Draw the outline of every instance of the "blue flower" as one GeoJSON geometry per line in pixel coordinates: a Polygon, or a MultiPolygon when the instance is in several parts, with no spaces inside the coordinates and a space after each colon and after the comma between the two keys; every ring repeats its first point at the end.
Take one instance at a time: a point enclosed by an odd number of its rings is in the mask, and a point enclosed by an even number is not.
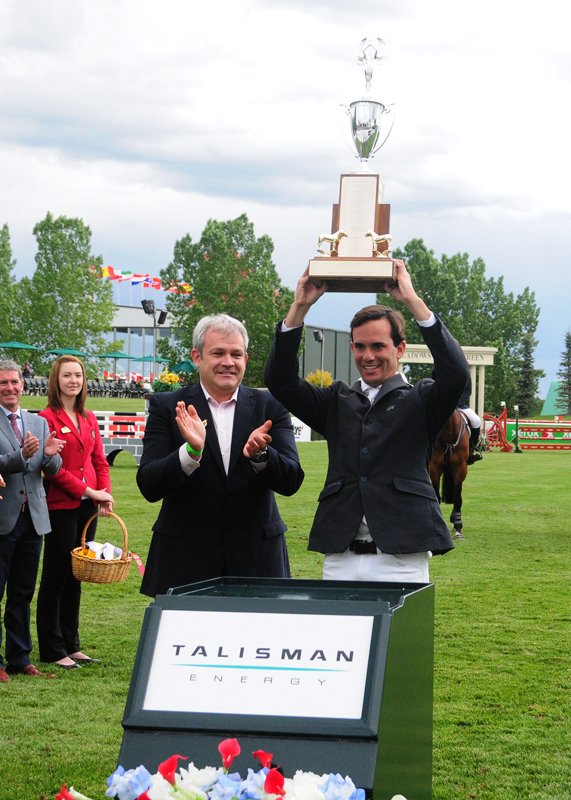
{"type": "Polygon", "coordinates": [[[137,798],[151,787],[152,781],[151,775],[142,764],[138,767],[127,771],[121,766],[110,776],[107,779],[108,788],[106,792],[106,797],[113,798],[118,798],[118,800],[137,800],[137,798]]]}
{"type": "Polygon", "coordinates": [[[242,783],[241,788],[241,800],[257,800],[265,796],[264,783],[269,770],[266,768],[261,769],[257,772],[248,767],[248,774],[246,778],[242,783]]]}
{"type": "Polygon", "coordinates": [[[357,789],[351,779],[347,775],[344,779],[339,773],[335,774],[331,773],[328,777],[324,785],[320,787],[324,795],[324,800],[365,800],[365,793],[363,789],[357,789]]]}
{"type": "Polygon", "coordinates": [[[218,779],[212,788],[208,793],[209,798],[212,800],[232,800],[232,798],[239,797],[240,795],[241,780],[239,774],[236,773],[231,775],[224,774],[220,775],[218,779]]]}

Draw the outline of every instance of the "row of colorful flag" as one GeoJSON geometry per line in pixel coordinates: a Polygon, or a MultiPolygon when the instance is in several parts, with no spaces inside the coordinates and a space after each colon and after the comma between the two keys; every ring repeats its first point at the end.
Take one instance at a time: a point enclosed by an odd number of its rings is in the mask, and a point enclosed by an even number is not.
{"type": "Polygon", "coordinates": [[[129,270],[117,270],[111,266],[103,266],[98,269],[100,278],[107,278],[112,281],[127,282],[134,286],[139,285],[145,288],[150,288],[178,294],[190,294],[192,291],[192,285],[183,282],[175,284],[165,285],[159,277],[154,277],[149,274],[136,273],[129,270]]]}

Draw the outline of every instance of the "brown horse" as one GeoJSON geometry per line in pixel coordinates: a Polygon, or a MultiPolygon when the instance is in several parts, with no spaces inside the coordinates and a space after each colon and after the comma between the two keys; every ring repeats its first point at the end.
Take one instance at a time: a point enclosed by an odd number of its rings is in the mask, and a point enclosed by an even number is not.
{"type": "Polygon", "coordinates": [[[430,478],[439,501],[453,506],[450,521],[453,526],[453,538],[458,539],[463,538],[462,529],[463,525],[461,516],[462,498],[462,486],[467,474],[467,463],[470,452],[469,442],[470,438],[470,429],[465,417],[460,411],[455,410],[439,434],[433,449],[429,465],[430,478]],[[439,491],[442,482],[442,492],[439,491]]]}

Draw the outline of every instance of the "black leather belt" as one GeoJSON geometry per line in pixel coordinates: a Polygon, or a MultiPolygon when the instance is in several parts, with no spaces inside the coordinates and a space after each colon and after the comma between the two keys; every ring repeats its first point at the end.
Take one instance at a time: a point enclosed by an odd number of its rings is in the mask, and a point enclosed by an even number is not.
{"type": "Polygon", "coordinates": [[[366,540],[353,540],[350,545],[348,549],[356,554],[377,554],[377,548],[376,544],[372,541],[366,540]]]}

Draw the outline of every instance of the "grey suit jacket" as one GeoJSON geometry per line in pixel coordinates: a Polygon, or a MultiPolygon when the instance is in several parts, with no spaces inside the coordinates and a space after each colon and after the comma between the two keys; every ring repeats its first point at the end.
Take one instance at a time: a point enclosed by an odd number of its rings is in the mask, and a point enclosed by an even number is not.
{"type": "Polygon", "coordinates": [[[45,442],[50,433],[46,420],[24,410],[20,409],[24,432],[29,431],[40,440],[40,448],[27,463],[23,459],[20,446],[4,411],[0,408],[0,471],[6,483],[6,487],[1,493],[4,499],[0,501],[0,535],[8,534],[13,530],[21,510],[24,498],[27,498],[31,516],[36,532],[41,535],[48,533],[51,529],[42,477],[42,471],[49,475],[54,475],[59,471],[62,461],[59,455],[44,457],[45,442]]]}

